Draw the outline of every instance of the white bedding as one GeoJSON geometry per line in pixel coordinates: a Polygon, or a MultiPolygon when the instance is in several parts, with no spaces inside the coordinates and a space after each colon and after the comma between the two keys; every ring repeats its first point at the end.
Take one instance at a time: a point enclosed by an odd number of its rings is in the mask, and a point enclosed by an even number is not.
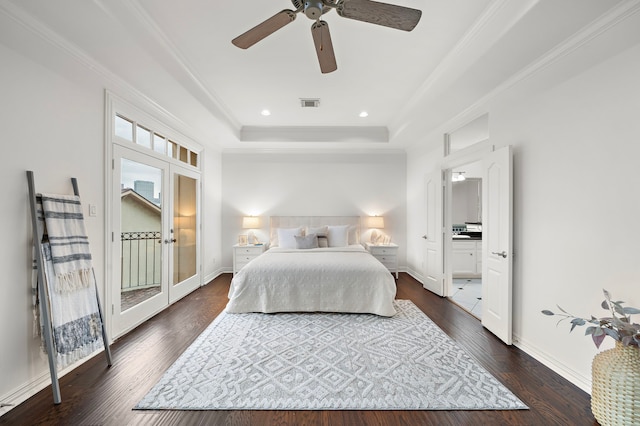
{"type": "Polygon", "coordinates": [[[370,313],[389,317],[396,313],[392,303],[396,293],[395,280],[386,267],[365,250],[360,244],[346,247],[298,250],[294,249],[272,248],[243,267],[233,278],[229,293],[229,302],[225,310],[230,313],[262,312],[266,313],[285,312],[329,312],[370,313]]]}

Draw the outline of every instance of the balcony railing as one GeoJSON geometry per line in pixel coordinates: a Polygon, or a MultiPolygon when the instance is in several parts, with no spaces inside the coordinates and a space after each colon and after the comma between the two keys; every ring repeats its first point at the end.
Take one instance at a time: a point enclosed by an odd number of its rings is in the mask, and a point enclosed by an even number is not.
{"type": "Polygon", "coordinates": [[[161,232],[157,231],[137,231],[133,232],[121,232],[121,291],[129,291],[158,286],[161,284],[162,250],[161,237],[161,232]]]}

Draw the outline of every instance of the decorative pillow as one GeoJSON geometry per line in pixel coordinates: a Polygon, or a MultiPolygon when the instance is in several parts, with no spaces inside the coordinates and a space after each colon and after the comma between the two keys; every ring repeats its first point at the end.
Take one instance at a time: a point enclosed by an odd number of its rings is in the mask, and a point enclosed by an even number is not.
{"type": "Polygon", "coordinates": [[[296,241],[295,236],[302,236],[302,227],[296,228],[277,228],[278,242],[278,246],[282,248],[291,249],[296,249],[296,241]]]}
{"type": "Polygon", "coordinates": [[[296,244],[296,249],[309,249],[318,248],[318,238],[316,234],[311,234],[304,236],[294,236],[296,244]]]}
{"type": "Polygon", "coordinates": [[[306,235],[315,234],[319,237],[322,236],[326,236],[328,232],[328,226],[324,225],[326,226],[316,227],[307,227],[306,231],[306,235]]]}
{"type": "Polygon", "coordinates": [[[357,226],[353,225],[350,225],[348,229],[348,244],[351,245],[358,244],[360,243],[359,239],[358,230],[357,226]]]}
{"type": "Polygon", "coordinates": [[[329,247],[328,242],[328,237],[325,235],[317,235],[318,245],[318,247],[323,248],[329,247]]]}
{"type": "Polygon", "coordinates": [[[339,226],[328,226],[328,243],[329,247],[344,247],[348,245],[348,237],[349,225],[343,225],[339,226]]]}

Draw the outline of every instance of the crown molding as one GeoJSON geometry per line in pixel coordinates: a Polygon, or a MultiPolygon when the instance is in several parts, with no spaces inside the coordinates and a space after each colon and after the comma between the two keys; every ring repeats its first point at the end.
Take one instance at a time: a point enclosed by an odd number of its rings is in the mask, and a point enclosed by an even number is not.
{"type": "Polygon", "coordinates": [[[373,149],[371,147],[361,148],[352,146],[337,146],[332,144],[326,147],[322,144],[324,146],[302,147],[295,147],[287,146],[280,148],[268,147],[233,148],[223,149],[221,155],[304,155],[326,155],[330,156],[341,155],[372,156],[379,156],[383,157],[394,156],[406,156],[406,151],[403,149],[391,149],[387,148],[373,149]]]}
{"type": "Polygon", "coordinates": [[[620,3],[612,8],[589,25],[583,28],[567,39],[550,50],[540,58],[518,72],[504,82],[495,89],[480,99],[476,104],[484,104],[498,94],[538,73],[550,65],[555,63],[574,52],[629,17],[640,11],[640,2],[637,0],[627,0],[620,3]]]}
{"type": "Polygon", "coordinates": [[[272,126],[268,127],[252,126],[243,126],[240,132],[240,142],[306,142],[335,143],[389,143],[389,133],[386,127],[335,126],[325,126],[321,127],[309,126],[272,126]]]}
{"type": "Polygon", "coordinates": [[[425,80],[420,87],[398,112],[389,127],[394,135],[400,132],[392,130],[404,128],[402,123],[435,86],[441,83],[443,78],[450,78],[451,74],[456,74],[455,70],[459,68],[459,61],[469,62],[471,57],[479,56],[487,50],[523,17],[539,0],[530,0],[519,2],[514,2],[507,0],[494,0],[489,5],[452,49],[425,80]],[[469,50],[474,48],[473,43],[484,42],[482,50],[475,48],[473,55],[469,55],[469,50]],[[487,28],[490,28],[491,35],[487,41],[481,39],[487,28]],[[511,8],[516,8],[512,12],[511,8]]]}
{"type": "MultiPolygon", "coordinates": [[[[472,104],[439,126],[439,130],[457,128],[485,113],[485,106],[492,100],[510,88],[530,78],[555,63],[566,57],[626,19],[640,12],[640,0],[624,0],[612,8],[588,25],[584,27],[537,59],[526,67],[514,74],[508,79],[472,104]]],[[[404,129],[400,128],[390,134],[392,139],[404,129]]],[[[406,145],[407,149],[416,145],[418,141],[406,145]]]]}
{"type": "MultiPolygon", "coordinates": [[[[221,120],[226,122],[227,126],[236,131],[241,128],[241,125],[216,93],[206,85],[187,59],[185,55],[166,34],[140,3],[136,0],[123,1],[123,5],[127,8],[131,15],[152,37],[155,41],[173,60],[184,74],[197,88],[205,97],[205,101],[211,105],[208,109],[217,117],[222,116],[221,120]]],[[[103,0],[93,0],[97,3],[101,3],[103,0]]]]}
{"type": "MultiPolygon", "coordinates": [[[[11,1],[5,0],[0,2],[0,12],[46,43],[81,65],[96,75],[105,83],[110,86],[109,90],[113,92],[117,91],[127,95],[139,108],[152,112],[153,115],[184,135],[196,141],[210,139],[204,135],[197,137],[194,133],[192,127],[148,96],[106,68],[77,46],[54,31],[11,1]]],[[[113,17],[99,2],[95,1],[102,11],[113,17]]]]}

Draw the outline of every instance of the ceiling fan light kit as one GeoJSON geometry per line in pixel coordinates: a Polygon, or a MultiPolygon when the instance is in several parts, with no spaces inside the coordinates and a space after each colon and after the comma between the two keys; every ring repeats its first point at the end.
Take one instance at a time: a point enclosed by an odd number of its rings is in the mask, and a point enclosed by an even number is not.
{"type": "Polygon", "coordinates": [[[322,73],[329,73],[336,70],[337,66],[328,24],[326,21],[320,19],[322,15],[334,9],[341,17],[407,31],[413,30],[421,18],[421,11],[416,9],[368,0],[319,0],[309,1],[291,0],[295,10],[285,9],[232,40],[233,44],[239,48],[246,49],[293,21],[298,13],[303,12],[309,18],[315,21],[311,28],[312,35],[320,67],[322,73]]]}
{"type": "Polygon", "coordinates": [[[318,20],[321,16],[323,12],[323,5],[322,1],[305,1],[304,4],[304,12],[307,17],[313,20],[318,20]]]}

